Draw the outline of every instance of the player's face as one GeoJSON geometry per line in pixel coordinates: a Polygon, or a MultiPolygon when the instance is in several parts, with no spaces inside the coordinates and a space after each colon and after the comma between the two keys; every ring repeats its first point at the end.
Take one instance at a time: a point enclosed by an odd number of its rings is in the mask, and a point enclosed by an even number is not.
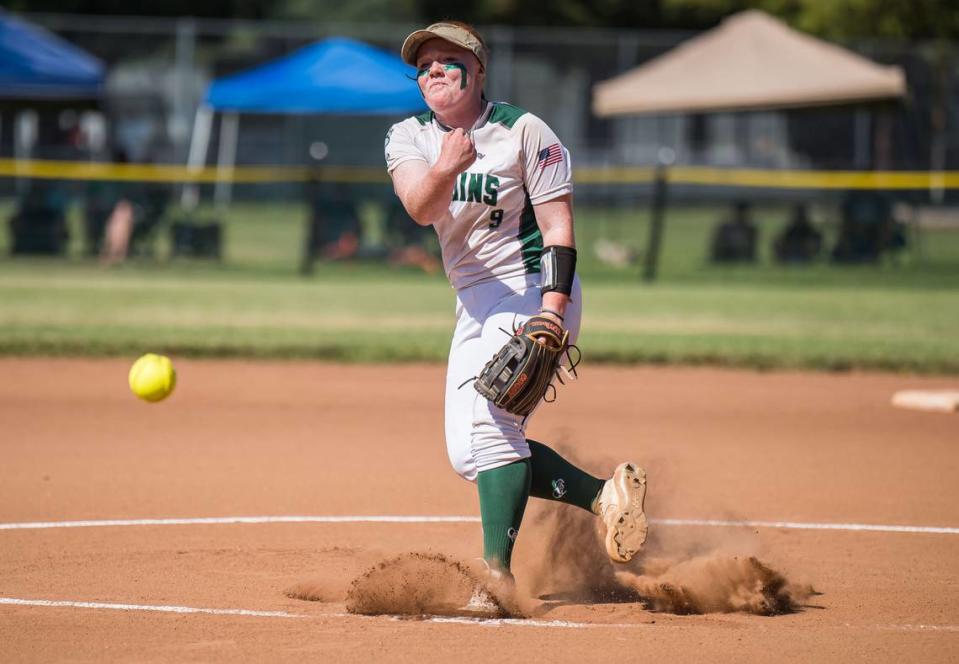
{"type": "Polygon", "coordinates": [[[442,113],[481,97],[484,73],[478,60],[472,52],[441,39],[431,39],[423,44],[418,51],[416,60],[418,85],[428,105],[433,111],[442,113]]]}

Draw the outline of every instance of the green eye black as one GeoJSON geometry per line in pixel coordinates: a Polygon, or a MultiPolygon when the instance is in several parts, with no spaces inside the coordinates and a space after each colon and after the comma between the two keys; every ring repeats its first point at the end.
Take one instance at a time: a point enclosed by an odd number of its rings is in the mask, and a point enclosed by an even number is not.
{"type": "MultiPolygon", "coordinates": [[[[459,62],[451,62],[442,64],[444,70],[449,71],[455,69],[460,69],[465,75],[466,71],[466,68],[464,64],[459,62]]],[[[418,68],[416,75],[417,79],[427,75],[432,67],[432,63],[418,68]]]]}

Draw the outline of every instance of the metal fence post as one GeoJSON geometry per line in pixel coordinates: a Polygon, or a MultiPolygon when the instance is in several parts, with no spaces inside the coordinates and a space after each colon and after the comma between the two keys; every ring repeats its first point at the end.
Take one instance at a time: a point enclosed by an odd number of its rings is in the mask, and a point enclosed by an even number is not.
{"type": "Polygon", "coordinates": [[[672,149],[662,148],[659,152],[654,178],[649,234],[642,275],[644,281],[653,282],[656,278],[665,220],[665,210],[667,205],[668,191],[668,167],[675,159],[675,154],[672,149]]]}

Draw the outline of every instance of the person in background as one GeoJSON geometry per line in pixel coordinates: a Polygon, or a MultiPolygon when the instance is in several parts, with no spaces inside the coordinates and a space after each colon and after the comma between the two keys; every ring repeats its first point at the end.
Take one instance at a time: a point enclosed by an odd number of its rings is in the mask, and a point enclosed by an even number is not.
{"type": "Polygon", "coordinates": [[[775,239],[773,247],[774,254],[777,260],[782,263],[807,263],[813,261],[820,253],[822,246],[822,235],[809,221],[806,204],[799,203],[793,209],[793,213],[789,223],[775,239]]]}
{"type": "Polygon", "coordinates": [[[434,274],[442,269],[442,265],[438,258],[430,251],[430,239],[431,231],[426,227],[415,224],[401,204],[395,202],[388,207],[386,225],[391,247],[388,258],[391,266],[415,266],[428,274],[434,274]]]}
{"type": "Polygon", "coordinates": [[[722,263],[755,262],[756,258],[757,230],[751,216],[749,203],[742,201],[737,201],[734,206],[732,217],[722,222],[717,226],[712,239],[710,256],[713,262],[722,263]]]}
{"type": "MultiPolygon", "coordinates": [[[[133,230],[134,218],[134,205],[131,199],[129,188],[114,182],[97,183],[88,196],[87,207],[88,224],[96,225],[93,215],[102,215],[107,210],[107,216],[103,227],[103,236],[99,245],[101,265],[108,266],[119,263],[126,259],[133,230]]],[[[121,148],[114,150],[113,163],[124,164],[128,162],[126,152],[121,148]]]]}

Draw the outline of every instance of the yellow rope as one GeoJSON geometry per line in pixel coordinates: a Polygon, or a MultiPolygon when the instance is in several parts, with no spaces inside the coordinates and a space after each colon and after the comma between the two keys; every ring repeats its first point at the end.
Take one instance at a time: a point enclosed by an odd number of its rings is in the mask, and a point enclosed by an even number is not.
{"type": "MultiPolygon", "coordinates": [[[[0,159],[0,177],[77,180],[93,180],[145,182],[211,183],[221,181],[240,183],[302,182],[312,180],[348,183],[388,183],[389,178],[384,168],[348,166],[310,168],[293,166],[239,166],[221,169],[212,165],[194,169],[180,165],[121,164],[67,161],[0,159]]],[[[679,166],[667,170],[668,181],[673,184],[792,189],[877,189],[882,190],[905,189],[919,190],[932,188],[959,189],[959,171],[934,172],[920,171],[822,171],[735,169],[679,166]]],[[[648,167],[586,167],[574,169],[574,181],[583,184],[648,184],[655,179],[655,169],[648,167]]]]}

